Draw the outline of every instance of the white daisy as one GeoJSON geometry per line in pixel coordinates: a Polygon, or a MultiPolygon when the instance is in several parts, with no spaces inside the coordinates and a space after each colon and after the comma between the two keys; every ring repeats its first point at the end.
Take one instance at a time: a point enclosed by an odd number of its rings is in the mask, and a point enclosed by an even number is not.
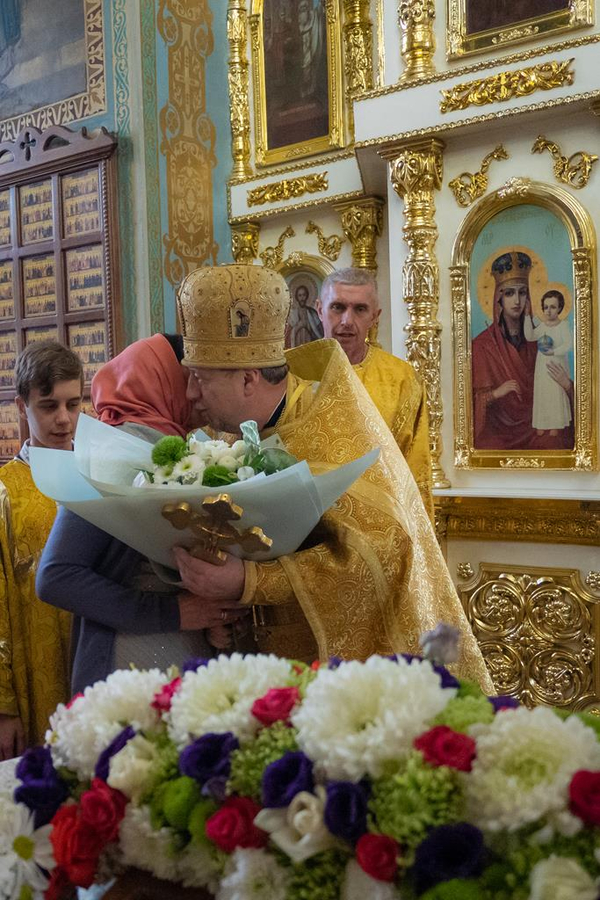
{"type": "Polygon", "coordinates": [[[167,676],[156,668],[150,671],[120,670],[109,675],[107,679],[86,688],[84,694],[73,701],[69,708],[60,705],[50,719],[50,729],[45,738],[50,745],[55,766],[64,766],[76,772],[80,779],[84,780],[92,776],[99,755],[126,725],[132,725],[136,731],[155,728],[159,722],[159,713],[150,706],[155,693],[167,682],[167,676]]]}
{"type": "Polygon", "coordinates": [[[480,828],[495,831],[505,829],[512,831],[545,817],[560,824],[562,814],[568,810],[568,787],[574,773],[580,769],[597,770],[600,766],[600,748],[594,731],[574,715],[563,721],[549,709],[540,707],[532,710],[521,708],[503,711],[488,725],[473,725],[469,732],[477,740],[477,754],[470,773],[464,779],[468,820],[480,828]]]}
{"type": "Polygon", "coordinates": [[[10,900],[18,898],[23,887],[28,887],[33,891],[42,891],[48,886],[48,880],[42,869],[49,871],[56,867],[49,836],[51,829],[50,824],[35,830],[33,816],[24,805],[14,803],[8,794],[2,794],[0,798],[0,897],[10,900]]]}
{"type": "Polygon", "coordinates": [[[180,479],[183,484],[201,483],[203,474],[205,467],[205,462],[193,453],[184,457],[174,466],[172,474],[172,479],[180,479]]]}
{"type": "Polygon", "coordinates": [[[292,714],[292,722],[298,729],[298,742],[301,748],[317,765],[318,773],[330,779],[359,781],[366,773],[375,778],[382,774],[386,761],[402,759],[412,748],[413,740],[426,729],[431,721],[455,695],[455,689],[441,689],[439,676],[428,662],[414,660],[410,665],[401,657],[398,662],[374,656],[363,663],[355,661],[344,663],[334,670],[320,669],[314,681],[309,684],[303,704],[292,714]]]}
{"type": "Polygon", "coordinates": [[[284,686],[291,673],[290,663],[273,655],[243,655],[235,653],[230,656],[221,655],[196,671],[185,673],[181,687],[174,697],[168,717],[170,735],[180,749],[196,738],[208,732],[233,732],[241,741],[251,739],[261,725],[251,713],[251,708],[255,700],[263,696],[270,688],[284,686]]]}
{"type": "Polygon", "coordinates": [[[285,900],[290,876],[288,870],[279,865],[273,856],[261,849],[241,849],[237,848],[229,860],[215,900],[285,900]]]}

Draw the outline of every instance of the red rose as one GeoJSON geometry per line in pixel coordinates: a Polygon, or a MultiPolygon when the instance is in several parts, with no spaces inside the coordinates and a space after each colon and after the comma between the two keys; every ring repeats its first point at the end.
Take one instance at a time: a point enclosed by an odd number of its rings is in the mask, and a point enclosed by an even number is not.
{"type": "Polygon", "coordinates": [[[84,696],[83,692],[79,692],[74,695],[71,698],[67,703],[66,706],[67,709],[71,708],[71,707],[77,699],[84,696]]]}
{"type": "Polygon", "coordinates": [[[53,828],[50,836],[57,865],[63,869],[70,882],[80,887],[88,887],[92,884],[99,856],[104,844],[100,836],[94,827],[79,819],[79,807],[75,804],[70,804],[60,808],[54,816],[51,823],[53,828]]]}
{"type": "Polygon", "coordinates": [[[571,812],[580,818],[587,824],[594,826],[600,826],[600,772],[581,770],[574,774],[569,786],[570,804],[571,812]]]}
{"type": "Polygon", "coordinates": [[[167,684],[154,694],[154,697],[151,703],[151,707],[161,712],[167,712],[170,710],[173,696],[179,690],[182,681],[181,677],[177,677],[167,684]]]}
{"type": "Polygon", "coordinates": [[[471,771],[472,762],[476,755],[476,741],[467,735],[456,732],[444,725],[440,725],[421,735],[414,740],[414,747],[422,753],[425,760],[432,766],[446,766],[465,772],[471,771]]]}
{"type": "Polygon", "coordinates": [[[221,808],[208,819],[205,826],[206,836],[225,852],[230,853],[237,847],[248,848],[260,848],[266,845],[268,838],[268,834],[254,826],[254,819],[262,807],[249,798],[243,797],[231,797],[226,800],[221,808]]]}
{"type": "Polygon", "coordinates": [[[400,848],[396,841],[389,836],[365,833],[359,839],[356,845],[356,859],[363,870],[374,879],[390,882],[394,879],[397,869],[397,860],[400,848]]]}
{"type": "Polygon", "coordinates": [[[124,815],[127,799],[121,792],[110,787],[102,779],[94,778],[90,789],[83,794],[80,801],[80,818],[82,823],[86,823],[96,830],[102,842],[107,843],[117,839],[120,823],[124,815]]]}
{"type": "Polygon", "coordinates": [[[268,726],[272,725],[275,721],[287,721],[294,706],[298,703],[300,698],[299,690],[296,686],[286,688],[275,688],[271,689],[261,698],[255,701],[252,707],[252,713],[263,725],[268,726]]]}
{"type": "Polygon", "coordinates": [[[50,879],[49,884],[44,893],[44,900],[60,900],[69,894],[67,888],[72,887],[64,870],[56,866],[50,874],[50,879]]]}

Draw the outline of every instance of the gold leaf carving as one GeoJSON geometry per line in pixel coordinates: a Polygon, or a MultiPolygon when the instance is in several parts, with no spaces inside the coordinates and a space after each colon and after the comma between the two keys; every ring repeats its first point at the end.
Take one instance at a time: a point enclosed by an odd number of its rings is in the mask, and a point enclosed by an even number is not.
{"type": "Polygon", "coordinates": [[[249,222],[231,226],[232,244],[232,254],[236,263],[245,264],[251,264],[258,255],[259,236],[260,226],[256,223],[249,222]]]}
{"type": "Polygon", "coordinates": [[[600,572],[593,571],[589,571],[585,579],[585,583],[593,590],[596,591],[600,590],[600,572]]]}
{"type": "Polygon", "coordinates": [[[354,202],[341,204],[336,206],[340,214],[342,227],[346,236],[352,245],[352,266],[377,270],[377,249],[376,242],[381,233],[383,225],[383,200],[376,197],[360,198],[354,202]]]}
{"type": "Polygon", "coordinates": [[[573,84],[574,72],[570,69],[573,59],[560,62],[554,61],[517,70],[501,72],[485,78],[459,84],[450,89],[441,91],[440,111],[444,113],[498,102],[505,102],[516,97],[526,96],[538,90],[547,90],[573,84]]]}
{"type": "Polygon", "coordinates": [[[525,198],[530,192],[532,184],[530,179],[515,177],[511,177],[498,191],[498,197],[502,199],[513,197],[525,198]]]}
{"type": "Polygon", "coordinates": [[[372,24],[369,17],[370,0],[344,0],[345,21],[343,30],[344,38],[344,67],[347,90],[351,96],[356,96],[373,88],[373,69],[372,24]]]}
{"type": "Polygon", "coordinates": [[[484,157],[479,171],[475,173],[463,172],[449,182],[448,186],[452,191],[458,204],[466,208],[487,191],[488,182],[487,173],[492,160],[507,159],[509,155],[501,143],[484,157]]]}
{"type": "Polygon", "coordinates": [[[401,81],[413,80],[427,77],[435,72],[434,62],[435,42],[434,30],[435,14],[435,0],[400,0],[398,7],[398,20],[401,31],[401,53],[405,66],[401,81]]]}
{"type": "Polygon", "coordinates": [[[327,172],[295,177],[266,185],[248,191],[247,198],[248,206],[253,206],[296,198],[308,193],[317,193],[328,189],[328,183],[327,172]]]}
{"type": "Polygon", "coordinates": [[[315,223],[309,220],[305,232],[308,234],[315,233],[317,237],[319,253],[324,257],[332,261],[336,261],[341,251],[341,247],[344,242],[344,238],[334,234],[329,237],[325,236],[321,228],[315,223]]]}
{"type": "Polygon", "coordinates": [[[539,26],[530,25],[512,29],[506,31],[502,31],[492,39],[491,43],[495,45],[519,40],[523,38],[535,36],[539,31],[539,26]]]}
{"type": "Polygon", "coordinates": [[[292,227],[288,225],[279,237],[276,245],[267,247],[263,252],[259,254],[265,267],[270,268],[276,268],[281,262],[283,258],[285,239],[295,236],[295,232],[292,227]]]}
{"type": "Polygon", "coordinates": [[[459,579],[468,580],[474,576],[474,571],[471,563],[467,562],[457,563],[457,575],[459,579]]]}
{"type": "Polygon", "coordinates": [[[553,169],[556,179],[574,188],[579,189],[587,185],[591,174],[593,164],[598,160],[598,156],[584,151],[577,151],[568,158],[562,154],[559,146],[556,142],[550,141],[540,134],[532,147],[532,153],[541,153],[547,149],[554,160],[553,169]]]}

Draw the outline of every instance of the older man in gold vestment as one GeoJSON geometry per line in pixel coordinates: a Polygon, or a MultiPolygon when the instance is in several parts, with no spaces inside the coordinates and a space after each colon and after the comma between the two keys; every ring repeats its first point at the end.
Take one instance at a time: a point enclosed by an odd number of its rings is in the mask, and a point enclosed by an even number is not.
{"type": "Polygon", "coordinates": [[[203,267],[188,275],[179,291],[178,306],[184,342],[184,364],[190,368],[188,395],[208,423],[217,430],[237,435],[242,421],[255,418],[264,438],[276,431],[292,454],[307,461],[315,474],[351,460],[373,448],[380,447],[379,460],[325,513],[317,529],[295,553],[267,562],[242,561],[231,555],[221,567],[194,558],[181,548],[176,557],[184,586],[200,596],[226,598],[254,608],[258,650],[307,660],[332,656],[363,659],[374,653],[419,652],[419,635],[442,621],[456,625],[462,633],[461,656],[457,669],[491,690],[489,675],[455,591],[413,477],[390,432],[336,341],[320,341],[283,353],[284,333],[290,298],[284,279],[275,272],[254,266],[233,265],[216,268],[203,267]],[[234,324],[240,307],[251,319],[246,336],[236,338],[234,324]]]}
{"type": "Polygon", "coordinates": [[[385,351],[368,339],[375,332],[381,311],[379,303],[376,279],[369,270],[358,268],[345,268],[334,272],[325,279],[321,288],[318,313],[323,325],[325,337],[337,340],[345,351],[354,369],[391,431],[418,485],[425,506],[433,522],[432,478],[426,393],[424,386],[410,364],[385,351]]]}

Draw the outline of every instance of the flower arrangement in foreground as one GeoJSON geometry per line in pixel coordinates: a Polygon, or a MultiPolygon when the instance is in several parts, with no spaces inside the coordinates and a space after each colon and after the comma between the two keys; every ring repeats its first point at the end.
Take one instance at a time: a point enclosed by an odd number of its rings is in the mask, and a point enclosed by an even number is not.
{"type": "Polygon", "coordinates": [[[597,900],[600,893],[600,743],[597,720],[589,716],[520,707],[510,698],[486,698],[474,684],[458,681],[446,669],[418,657],[372,657],[364,663],[334,661],[310,666],[270,656],[233,656],[192,662],[179,674],[154,671],[117,671],[55,711],[46,747],[28,751],[18,766],[12,825],[0,824],[0,897],[26,900],[50,878],[45,895],[50,900],[68,896],[73,885],[89,886],[131,865],[188,886],[204,886],[220,900],[476,900],[597,900]]]}
{"type": "Polygon", "coordinates": [[[294,465],[298,461],[281,446],[261,446],[257,423],[250,420],[241,424],[242,439],[236,441],[231,445],[222,440],[199,440],[193,433],[186,440],[178,436],[164,436],[154,446],[152,452],[153,471],[141,471],[134,481],[135,486],[146,486],[201,485],[209,487],[227,486],[240,481],[245,481],[261,473],[268,475],[294,465]]]}

